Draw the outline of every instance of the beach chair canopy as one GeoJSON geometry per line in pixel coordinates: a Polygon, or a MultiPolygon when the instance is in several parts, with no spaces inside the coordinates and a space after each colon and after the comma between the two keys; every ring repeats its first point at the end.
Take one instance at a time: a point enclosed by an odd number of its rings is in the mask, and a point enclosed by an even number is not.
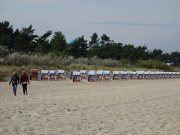
{"type": "Polygon", "coordinates": [[[131,72],[130,74],[134,75],[138,74],[136,72],[131,72]]]}
{"type": "Polygon", "coordinates": [[[119,71],[113,71],[114,76],[115,75],[119,75],[119,71]]]}
{"type": "Polygon", "coordinates": [[[73,75],[80,75],[80,72],[75,71],[74,73],[73,71],[73,75]]]}
{"type": "Polygon", "coordinates": [[[103,72],[104,71],[100,70],[95,73],[99,75],[103,74],[103,72]]]}
{"type": "Polygon", "coordinates": [[[55,74],[57,72],[54,70],[49,70],[50,75],[51,74],[55,74]]]}
{"type": "Polygon", "coordinates": [[[144,74],[146,72],[144,71],[136,71],[137,74],[144,74]]]}
{"type": "Polygon", "coordinates": [[[127,72],[121,71],[118,73],[123,74],[129,74],[127,72]]]}
{"type": "Polygon", "coordinates": [[[44,74],[48,74],[50,72],[47,70],[41,70],[41,73],[44,74]]]}
{"type": "Polygon", "coordinates": [[[88,72],[85,70],[80,70],[80,73],[85,74],[88,72]]]}
{"type": "Polygon", "coordinates": [[[102,73],[109,75],[110,73],[110,71],[105,71],[102,73]]]}
{"type": "Polygon", "coordinates": [[[65,70],[58,70],[58,73],[60,73],[64,74],[65,72],[65,70]]]}
{"type": "Polygon", "coordinates": [[[95,75],[97,73],[93,70],[90,70],[88,73],[88,75],[95,75]]]}

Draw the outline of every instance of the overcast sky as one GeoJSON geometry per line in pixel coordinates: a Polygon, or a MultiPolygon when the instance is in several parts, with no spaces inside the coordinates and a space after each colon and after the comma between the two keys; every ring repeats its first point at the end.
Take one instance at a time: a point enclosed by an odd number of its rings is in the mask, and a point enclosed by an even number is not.
{"type": "Polygon", "coordinates": [[[56,31],[60,31],[66,36],[67,42],[74,39],[84,35],[85,39],[89,41],[91,36],[95,31],[98,35],[100,39],[103,33],[110,37],[111,40],[125,44],[132,44],[135,46],[146,45],[149,50],[157,49],[161,49],[165,52],[180,51],[180,0],[0,0],[0,22],[7,20],[12,25],[14,30],[17,28],[27,27],[32,24],[36,34],[40,36],[49,30],[56,31]]]}

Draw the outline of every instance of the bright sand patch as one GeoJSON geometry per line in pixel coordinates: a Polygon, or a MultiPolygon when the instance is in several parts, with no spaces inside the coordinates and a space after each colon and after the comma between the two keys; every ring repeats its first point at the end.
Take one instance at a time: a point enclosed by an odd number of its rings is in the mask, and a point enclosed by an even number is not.
{"type": "Polygon", "coordinates": [[[0,82],[0,135],[36,135],[34,134],[43,135],[78,135],[102,135],[106,134],[111,135],[180,135],[180,79],[170,79],[168,80],[142,80],[122,81],[100,82],[92,82],[92,83],[84,81],[81,83],[73,83],[69,80],[63,81],[55,81],[41,82],[31,81],[31,83],[28,87],[28,95],[24,97],[21,86],[18,86],[17,97],[13,96],[12,87],[8,85],[8,82],[0,82]]]}

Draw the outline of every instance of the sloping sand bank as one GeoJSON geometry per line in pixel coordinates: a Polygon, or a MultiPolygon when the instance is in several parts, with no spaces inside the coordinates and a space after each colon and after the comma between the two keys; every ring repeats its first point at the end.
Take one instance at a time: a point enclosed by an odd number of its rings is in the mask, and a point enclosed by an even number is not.
{"type": "Polygon", "coordinates": [[[0,135],[44,135],[102,135],[106,134],[111,135],[180,135],[180,79],[170,79],[168,80],[142,80],[122,81],[100,82],[92,82],[92,83],[84,81],[81,83],[74,83],[70,80],[62,81],[55,81],[41,82],[31,81],[31,83],[28,87],[28,95],[23,95],[21,86],[18,86],[17,97],[14,96],[12,90],[12,86],[8,86],[8,82],[0,82],[0,135]]]}

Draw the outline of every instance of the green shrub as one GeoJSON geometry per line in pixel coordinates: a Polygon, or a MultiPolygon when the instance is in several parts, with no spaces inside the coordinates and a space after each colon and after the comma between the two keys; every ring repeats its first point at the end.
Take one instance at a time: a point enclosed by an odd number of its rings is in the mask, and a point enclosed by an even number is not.
{"type": "Polygon", "coordinates": [[[167,65],[164,63],[160,61],[154,60],[150,60],[146,61],[144,60],[141,60],[137,61],[137,62],[135,66],[139,68],[155,69],[159,69],[165,71],[173,71],[173,68],[172,67],[167,65]]]}

